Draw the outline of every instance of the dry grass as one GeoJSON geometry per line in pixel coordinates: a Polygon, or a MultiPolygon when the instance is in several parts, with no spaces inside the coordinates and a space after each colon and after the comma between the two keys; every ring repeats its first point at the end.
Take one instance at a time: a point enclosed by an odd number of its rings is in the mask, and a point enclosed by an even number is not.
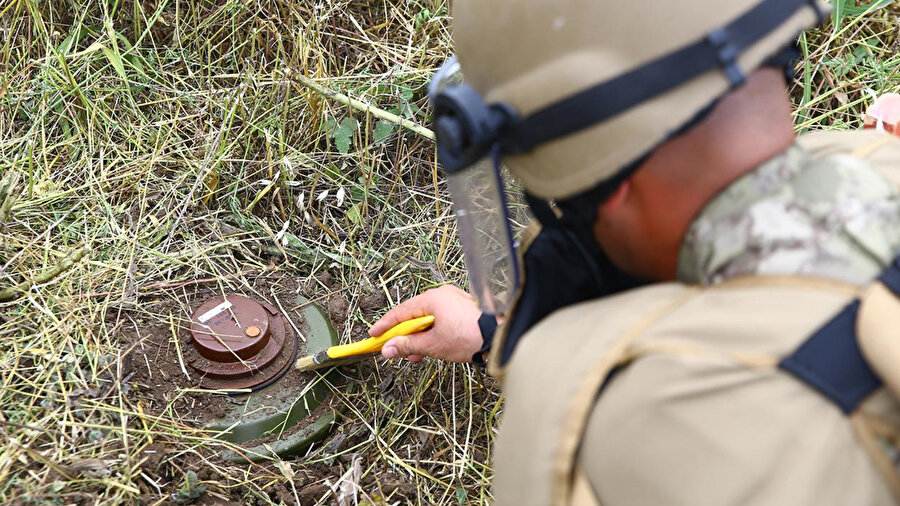
{"type": "MultiPolygon", "coordinates": [[[[119,332],[135,322],[177,324],[187,320],[189,293],[200,285],[223,291],[252,291],[259,276],[290,278],[326,299],[309,277],[328,270],[339,282],[338,294],[349,302],[343,323],[344,339],[356,338],[373,316],[357,307],[362,296],[382,291],[391,303],[441,282],[462,282],[464,275],[447,198],[436,167],[433,143],[422,134],[347,107],[299,83],[298,76],[421,124],[426,123],[424,92],[429,75],[451,53],[445,0],[331,2],[227,0],[130,2],[9,0],[0,3],[0,180],[0,433],[0,502],[167,502],[183,487],[189,470],[197,471],[207,491],[202,499],[264,504],[335,499],[329,489],[358,464],[362,474],[360,500],[375,503],[467,504],[489,502],[490,450],[501,400],[495,385],[474,368],[427,361],[421,365],[379,363],[356,372],[351,387],[335,391],[346,415],[335,437],[302,460],[242,466],[225,464],[214,456],[224,445],[195,429],[181,403],[191,392],[180,392],[165,406],[150,406],[129,376],[119,332]],[[155,311],[162,301],[179,311],[155,311]]],[[[802,41],[808,54],[795,87],[799,127],[857,128],[871,89],[880,92],[899,90],[898,7],[843,18],[840,29],[817,32],[802,41]]]]}

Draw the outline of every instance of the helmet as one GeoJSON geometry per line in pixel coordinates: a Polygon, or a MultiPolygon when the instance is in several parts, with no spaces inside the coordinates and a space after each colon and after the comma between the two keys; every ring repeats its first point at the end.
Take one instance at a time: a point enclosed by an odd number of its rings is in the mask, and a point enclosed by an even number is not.
{"type": "MultiPolygon", "coordinates": [[[[656,1],[640,3],[587,0],[455,0],[453,36],[459,60],[469,90],[464,100],[480,96],[490,113],[476,121],[496,134],[480,140],[476,151],[482,151],[499,142],[502,159],[531,195],[544,199],[562,200],[589,190],[627,170],[733,88],[743,83],[744,77],[787,46],[792,46],[800,32],[820,22],[830,6],[818,0],[698,0],[691,2],[656,1]]],[[[435,124],[439,142],[449,139],[458,145],[461,132],[452,124],[435,124]]],[[[463,157],[464,162],[479,158],[480,152],[463,157]]],[[[442,113],[439,99],[435,105],[438,122],[442,113]]]]}
{"type": "Polygon", "coordinates": [[[503,313],[521,284],[520,268],[514,251],[500,165],[501,158],[525,188],[528,205],[544,226],[571,229],[579,242],[592,244],[596,202],[632,173],[655,148],[702,117],[721,96],[744,83],[747,74],[771,60],[783,66],[799,32],[822,21],[829,5],[818,0],[696,0],[690,3],[655,0],[635,8],[635,3],[588,0],[456,0],[454,7],[454,37],[458,58],[451,58],[435,76],[430,91],[439,159],[448,177],[473,294],[486,312],[503,313]],[[557,209],[550,209],[549,200],[557,201],[557,209]]]}

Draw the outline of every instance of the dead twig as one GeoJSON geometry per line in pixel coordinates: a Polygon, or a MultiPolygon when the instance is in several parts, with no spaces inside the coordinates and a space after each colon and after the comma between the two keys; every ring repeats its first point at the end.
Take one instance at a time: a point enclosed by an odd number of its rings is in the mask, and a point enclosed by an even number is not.
{"type": "Polygon", "coordinates": [[[69,253],[57,266],[36,276],[33,280],[26,281],[18,284],[12,287],[0,290],[0,302],[6,302],[14,299],[31,289],[34,285],[38,285],[46,283],[56,278],[79,262],[88,252],[88,246],[82,246],[69,253]]]}
{"type": "Polygon", "coordinates": [[[370,114],[378,118],[398,125],[426,138],[434,140],[436,136],[432,130],[400,116],[383,110],[375,106],[350,97],[342,93],[333,91],[302,75],[291,72],[285,75],[295,82],[325,97],[329,98],[349,107],[365,113],[370,114]]]}

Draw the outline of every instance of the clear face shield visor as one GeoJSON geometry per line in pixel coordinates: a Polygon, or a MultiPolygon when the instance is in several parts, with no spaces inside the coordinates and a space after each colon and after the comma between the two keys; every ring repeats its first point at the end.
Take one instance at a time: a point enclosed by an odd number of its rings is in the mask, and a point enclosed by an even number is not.
{"type": "Polygon", "coordinates": [[[458,225],[459,236],[463,248],[469,280],[469,288],[483,311],[493,314],[505,314],[520,283],[520,274],[517,255],[515,250],[505,189],[499,161],[499,149],[495,146],[482,146],[480,150],[484,152],[462,162],[453,157],[449,160],[447,142],[455,142],[453,126],[442,122],[442,115],[452,114],[437,105],[444,93],[465,87],[456,57],[452,57],[439,70],[430,84],[429,93],[435,109],[435,119],[439,156],[446,172],[458,225]]]}

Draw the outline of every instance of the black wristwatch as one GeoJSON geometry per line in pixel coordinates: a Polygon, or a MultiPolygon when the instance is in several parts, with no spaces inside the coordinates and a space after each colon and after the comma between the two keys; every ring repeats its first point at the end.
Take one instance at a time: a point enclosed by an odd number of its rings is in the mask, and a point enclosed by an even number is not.
{"type": "Polygon", "coordinates": [[[486,367],[486,362],[484,359],[484,355],[492,346],[494,336],[497,326],[496,316],[489,313],[483,312],[478,320],[478,325],[482,336],[483,342],[481,349],[476,352],[472,357],[472,363],[481,367],[486,367]]]}

